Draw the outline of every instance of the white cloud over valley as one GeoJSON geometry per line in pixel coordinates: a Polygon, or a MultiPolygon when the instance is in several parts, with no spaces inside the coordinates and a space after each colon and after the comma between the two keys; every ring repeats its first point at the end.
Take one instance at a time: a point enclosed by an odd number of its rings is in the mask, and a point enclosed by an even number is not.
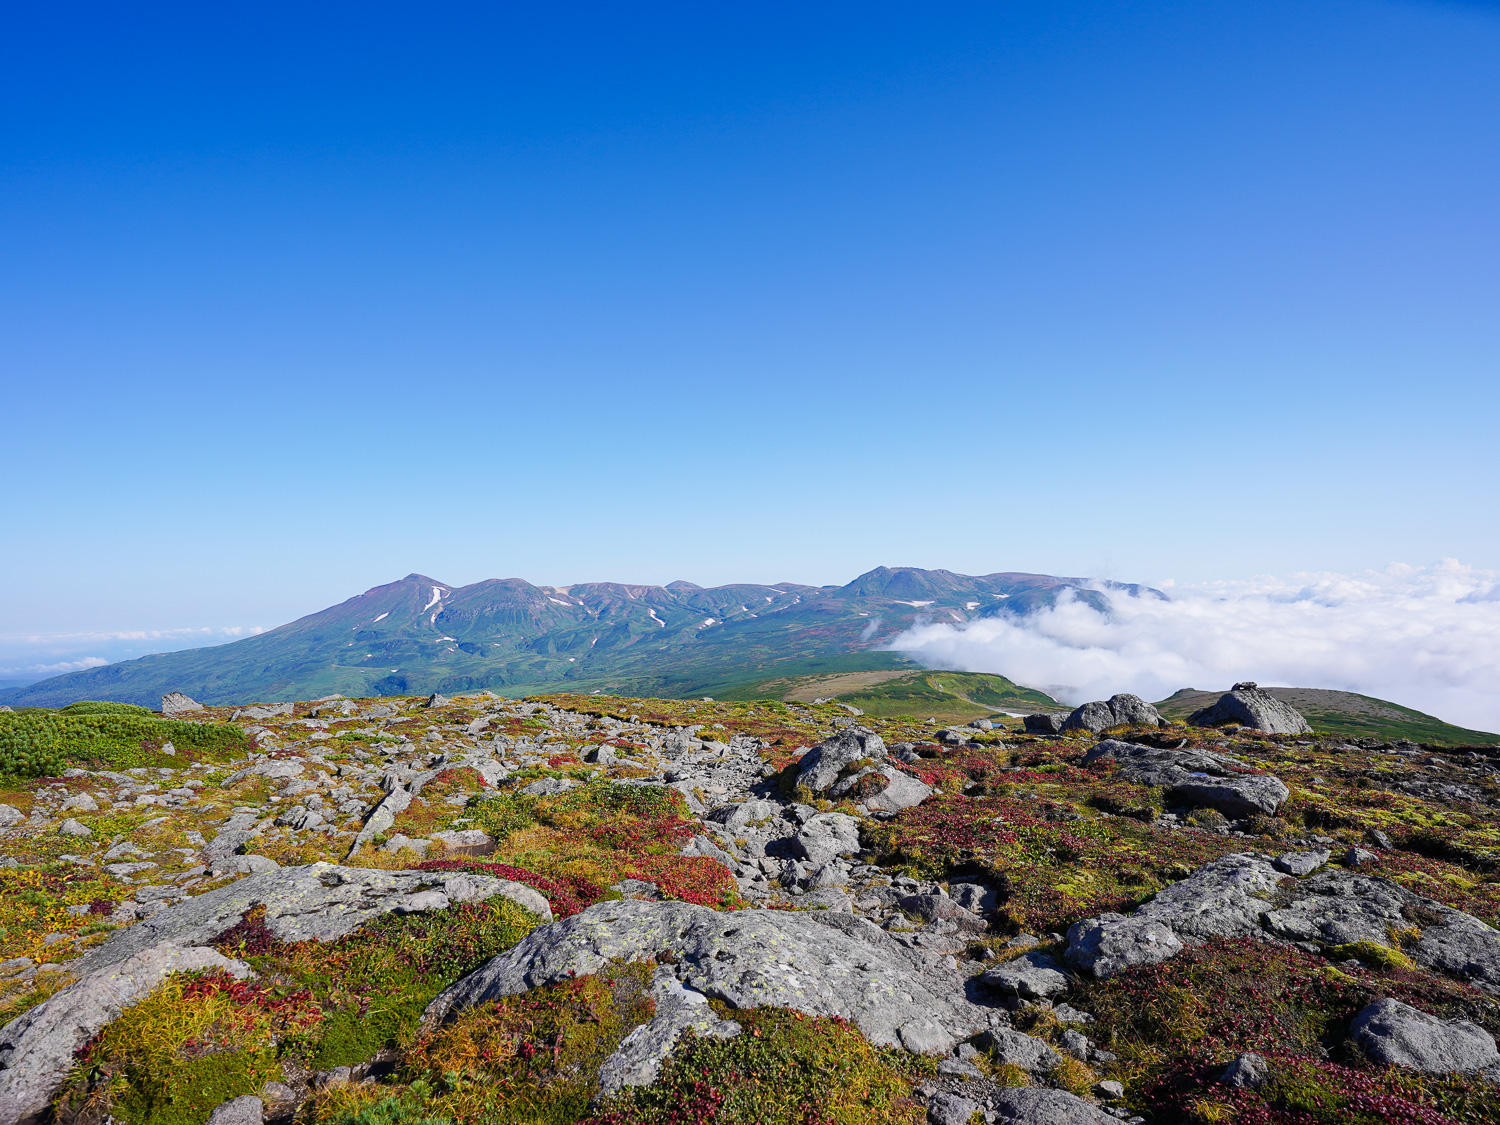
{"type": "Polygon", "coordinates": [[[1112,610],[1106,615],[1071,597],[1033,616],[985,618],[961,625],[919,624],[889,645],[932,667],[998,673],[1073,704],[1127,690],[1156,701],[1183,687],[1222,689],[1237,681],[1354,691],[1387,699],[1468,727],[1500,732],[1500,575],[1448,560],[1429,566],[1392,565],[1386,570],[1355,575],[1317,574],[1171,587],[1166,601],[1103,591],[1112,610]]]}

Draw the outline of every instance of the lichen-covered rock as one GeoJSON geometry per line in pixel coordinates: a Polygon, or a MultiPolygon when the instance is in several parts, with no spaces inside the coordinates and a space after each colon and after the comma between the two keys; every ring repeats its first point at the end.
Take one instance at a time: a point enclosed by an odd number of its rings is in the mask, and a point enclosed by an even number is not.
{"type": "Polygon", "coordinates": [[[1038,951],[1033,951],[986,971],[980,978],[982,984],[1001,994],[1014,996],[1025,1001],[1050,1000],[1066,991],[1069,986],[1068,978],[1061,965],[1051,955],[1038,951]]]}
{"type": "Polygon", "coordinates": [[[1494,1039],[1481,1028],[1467,1021],[1444,1021],[1395,999],[1383,998],[1359,1011],[1349,1027],[1352,1039],[1368,1056],[1378,1062],[1428,1073],[1477,1072],[1500,1064],[1500,1056],[1494,1039]]]}
{"type": "Polygon", "coordinates": [[[1311,728],[1303,716],[1289,705],[1275,698],[1259,688],[1255,682],[1236,683],[1231,691],[1221,696],[1214,704],[1193,713],[1188,720],[1192,725],[1209,727],[1235,723],[1271,734],[1298,734],[1310,732],[1311,728]]]}
{"type": "Polygon", "coordinates": [[[207,1125],[261,1125],[265,1108],[261,1098],[251,1095],[245,1095],[222,1103],[210,1113],[207,1125]]]}
{"type": "Polygon", "coordinates": [[[205,710],[203,705],[181,692],[174,691],[162,696],[160,709],[165,718],[174,718],[182,714],[205,710]]]}
{"type": "Polygon", "coordinates": [[[813,864],[821,864],[839,856],[853,854],[859,851],[859,824],[853,817],[837,813],[819,813],[808,820],[793,839],[791,845],[795,854],[813,864]]]}
{"type": "Polygon", "coordinates": [[[1260,920],[1271,908],[1270,898],[1282,877],[1266,856],[1239,853],[1205,864],[1186,879],[1170,885],[1130,915],[1104,914],[1075,924],[1069,929],[1068,963],[1102,979],[1130,965],[1164,960],[1180,951],[1184,944],[1197,944],[1210,939],[1260,934],[1260,920]]]}
{"type": "Polygon", "coordinates": [[[0,1029],[0,1121],[10,1125],[41,1120],[49,1101],[61,1086],[73,1064],[75,1052],[130,1005],[144,997],[173,972],[212,969],[222,970],[242,979],[250,974],[249,966],[210,949],[186,949],[164,944],[143,948],[91,971],[85,969],[81,978],[0,1029]]]}
{"type": "Polygon", "coordinates": [[[1170,928],[1155,920],[1123,915],[1111,912],[1075,923],[1068,931],[1067,959],[1073,966],[1102,980],[1132,965],[1156,963],[1173,957],[1183,949],[1183,943],[1170,928]]]}
{"type": "Polygon", "coordinates": [[[1078,1097],[1063,1090],[1029,1087],[1001,1088],[990,1101],[997,1125],[1118,1125],[1117,1119],[1078,1097]]]}
{"type": "Polygon", "coordinates": [[[1054,735],[1062,732],[1067,715],[1060,713],[1037,713],[1024,716],[1023,725],[1025,732],[1031,734],[1054,735]]]}
{"type": "Polygon", "coordinates": [[[1236,1056],[1218,1076],[1217,1081],[1221,1084],[1237,1088],[1257,1089],[1266,1082],[1269,1076],[1269,1065],[1262,1055],[1250,1051],[1236,1056]]]}
{"type": "Polygon", "coordinates": [[[928,922],[937,921],[952,922],[964,930],[975,932],[988,930],[988,923],[948,896],[936,894],[905,895],[897,900],[897,907],[928,922]]]}
{"type": "Polygon", "coordinates": [[[1215,808],[1233,818],[1274,814],[1290,795],[1287,787],[1279,778],[1251,773],[1245,763],[1212,752],[1187,748],[1161,748],[1114,740],[1104,740],[1085,754],[1084,765],[1105,761],[1118,763],[1120,778],[1134,783],[1165,788],[1169,799],[1192,805],[1215,808]]]}
{"type": "Polygon", "coordinates": [[[1011,1027],[1002,1025],[988,1029],[977,1041],[982,1048],[989,1051],[997,1062],[1007,1065],[1013,1065],[1033,1074],[1047,1073],[1056,1068],[1061,1059],[1057,1052],[1044,1040],[1023,1033],[1011,1027]]]}
{"type": "Polygon", "coordinates": [[[1416,944],[1408,951],[1413,960],[1426,967],[1441,970],[1493,993],[1500,993],[1500,933],[1477,918],[1414,893],[1386,879],[1333,870],[1320,873],[1299,884],[1291,904],[1265,914],[1265,926],[1272,934],[1290,941],[1330,948],[1364,941],[1389,946],[1392,930],[1412,927],[1411,914],[1428,920],[1416,944]]]}
{"type": "Polygon", "coordinates": [[[974,1114],[979,1108],[974,1102],[957,1094],[945,1091],[939,1091],[931,1096],[927,1104],[927,1125],[969,1125],[974,1114]]]}
{"type": "Polygon", "coordinates": [[[117,932],[76,962],[83,971],[90,971],[125,960],[136,953],[166,942],[183,948],[211,945],[255,907],[263,906],[266,927],[278,941],[334,941],[371,920],[396,909],[413,910],[411,896],[431,889],[441,892],[442,903],[429,899],[436,909],[455,901],[472,901],[497,896],[506,897],[548,921],[552,916],[544,898],[531,887],[486,875],[446,872],[388,871],[340,866],[322,862],[298,867],[288,867],[257,874],[167,908],[126,929],[117,932]]]}
{"type": "Polygon", "coordinates": [[[1326,848],[1309,851],[1298,851],[1283,853],[1273,861],[1276,868],[1285,873],[1298,877],[1305,877],[1327,863],[1331,853],[1326,848]]]}
{"type": "Polygon", "coordinates": [[[645,1086],[654,1081],[663,1063],[683,1033],[690,1029],[699,1037],[732,1038],[742,1031],[740,1023],[719,1018],[709,1005],[707,995],[682,985],[671,968],[661,967],[655,971],[650,992],[656,1008],[653,1019],[631,1030],[599,1070],[600,1096],[609,1096],[628,1086],[645,1086]]]}
{"type": "Polygon", "coordinates": [[[1105,701],[1090,702],[1080,706],[1067,716],[1059,729],[1066,730],[1083,730],[1096,734],[1110,728],[1126,725],[1165,725],[1165,721],[1153,706],[1137,696],[1127,693],[1120,693],[1105,701]]]}
{"type": "Polygon", "coordinates": [[[815,793],[824,793],[836,783],[845,769],[857,761],[868,758],[873,762],[883,761],[887,756],[883,740],[874,732],[862,727],[848,727],[811,749],[800,759],[796,784],[806,787],[815,793]]]}
{"type": "Polygon", "coordinates": [[[1194,806],[1216,809],[1231,819],[1242,819],[1257,815],[1273,816],[1290,795],[1289,788],[1278,778],[1268,775],[1249,775],[1229,778],[1188,778],[1172,786],[1168,792],[1168,799],[1194,806]]]}
{"type": "Polygon", "coordinates": [[[817,1016],[837,1016],[850,1020],[877,1046],[901,1046],[918,1053],[943,1052],[988,1025],[993,1014],[965,999],[960,971],[921,949],[910,949],[868,922],[839,912],[717,911],[682,902],[633,900],[600,903],[574,916],[540,928],[438,997],[428,1009],[428,1020],[439,1021],[454,1011],[574,977],[596,973],[611,960],[667,960],[682,986],[739,1008],[786,1007],[817,1016]]]}

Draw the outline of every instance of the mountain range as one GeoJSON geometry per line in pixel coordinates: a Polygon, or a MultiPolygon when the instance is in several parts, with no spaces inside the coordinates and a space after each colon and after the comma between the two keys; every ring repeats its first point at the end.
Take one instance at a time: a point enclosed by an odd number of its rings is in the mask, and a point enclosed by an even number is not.
{"type": "MultiPolygon", "coordinates": [[[[182,691],[208,704],[305,699],[336,693],[353,696],[406,695],[490,689],[510,697],[554,691],[602,691],[639,697],[728,696],[767,679],[845,672],[918,669],[884,645],[922,620],[957,623],[999,614],[1027,614],[1054,603],[1066,592],[1104,611],[1096,584],[1075,578],[1008,572],[976,576],[906,567],[878,567],[841,586],[739,584],[707,588],[683,581],[657,586],[604,582],[552,587],[513,578],[486,580],[458,587],[415,573],[261,634],[223,645],[158,654],[58,676],[0,694],[11,705],[58,706],[83,698],[155,705],[167,691],[182,691]]],[[[1154,588],[1108,582],[1106,588],[1135,597],[1166,597],[1154,588]]]]}

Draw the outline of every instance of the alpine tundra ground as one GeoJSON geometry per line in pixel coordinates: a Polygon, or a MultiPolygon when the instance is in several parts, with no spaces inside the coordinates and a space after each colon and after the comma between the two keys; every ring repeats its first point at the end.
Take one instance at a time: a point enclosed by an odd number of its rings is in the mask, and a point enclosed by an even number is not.
{"type": "Polygon", "coordinates": [[[1500,1120],[1500,932],[1497,750],[1207,728],[1147,721],[1056,735],[858,715],[840,704],[687,701],[560,695],[517,701],[481,696],[342,699],[232,709],[167,700],[172,717],[117,703],[0,714],[0,1020],[0,1121],[202,1125],[287,1121],[344,1125],[758,1122],[1479,1122],[1500,1120]]]}

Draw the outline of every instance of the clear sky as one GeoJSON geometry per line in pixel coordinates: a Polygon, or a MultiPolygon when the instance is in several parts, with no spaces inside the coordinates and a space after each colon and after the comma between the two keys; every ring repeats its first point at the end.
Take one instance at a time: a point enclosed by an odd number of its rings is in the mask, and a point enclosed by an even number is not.
{"type": "Polygon", "coordinates": [[[33,4],[10,8],[0,51],[0,319],[5,507],[0,633],[271,626],[415,570],[458,585],[484,578],[842,582],[878,563],[1189,582],[1454,559],[1500,569],[1495,428],[1500,387],[1500,5],[1366,1],[783,4],[33,4]]]}

